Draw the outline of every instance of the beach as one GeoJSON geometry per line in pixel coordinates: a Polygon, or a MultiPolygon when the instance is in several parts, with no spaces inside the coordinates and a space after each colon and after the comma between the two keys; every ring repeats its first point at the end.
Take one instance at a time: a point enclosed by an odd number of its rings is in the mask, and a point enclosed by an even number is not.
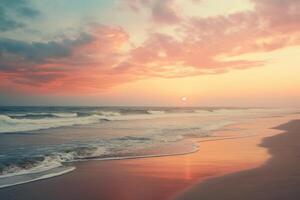
{"type": "Polygon", "coordinates": [[[299,137],[297,133],[300,127],[300,122],[292,120],[300,119],[300,115],[290,115],[286,116],[276,116],[254,120],[238,124],[230,125],[218,131],[218,138],[200,138],[196,140],[200,148],[197,152],[183,155],[104,161],[75,162],[76,170],[70,173],[52,178],[0,189],[0,198],[7,200],[34,200],[43,199],[48,200],[52,199],[77,200],[81,199],[94,200],[103,199],[146,200],[155,199],[159,200],[168,199],[265,199],[299,199],[296,185],[300,183],[299,166],[299,137]]]}
{"type": "Polygon", "coordinates": [[[276,127],[276,128],[285,132],[281,134],[270,137],[264,139],[261,146],[268,149],[269,154],[272,156],[265,164],[258,168],[240,172],[207,181],[194,187],[184,194],[177,198],[178,200],[203,199],[220,199],[227,200],[231,199],[240,200],[255,199],[260,200],[275,200],[284,199],[295,200],[300,198],[299,183],[300,185],[300,174],[299,170],[300,164],[300,147],[299,143],[300,135],[300,119],[294,120],[276,127]]]}
{"type": "Polygon", "coordinates": [[[242,0],[230,1],[222,0],[96,0],[74,1],[66,0],[0,0],[0,200],[300,200],[300,55],[300,0],[242,0]]]}

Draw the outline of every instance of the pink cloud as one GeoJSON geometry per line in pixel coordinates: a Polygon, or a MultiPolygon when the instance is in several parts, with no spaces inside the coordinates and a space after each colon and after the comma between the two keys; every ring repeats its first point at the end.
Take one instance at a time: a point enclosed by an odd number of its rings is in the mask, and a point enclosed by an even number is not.
{"type": "Polygon", "coordinates": [[[153,6],[152,11],[152,19],[157,23],[164,23],[169,24],[178,23],[180,22],[180,18],[178,13],[175,11],[174,0],[167,0],[163,1],[156,1],[153,6]]]}
{"type": "Polygon", "coordinates": [[[203,18],[195,17],[182,21],[177,30],[181,35],[180,39],[164,34],[151,34],[147,41],[142,45],[131,52],[131,62],[136,66],[143,66],[137,69],[137,73],[148,74],[152,76],[177,77],[216,73],[228,71],[234,69],[243,69],[251,67],[263,65],[265,61],[251,61],[245,60],[225,61],[219,60],[220,56],[225,56],[229,57],[248,53],[267,52],[294,45],[299,45],[300,39],[299,29],[300,18],[298,13],[295,8],[299,7],[299,1],[292,0],[285,2],[274,0],[266,0],[262,1],[256,1],[255,11],[248,11],[236,13],[226,16],[219,16],[203,18]],[[282,16],[277,13],[283,12],[282,16]]]}
{"type": "MultiPolygon", "coordinates": [[[[70,88],[76,89],[83,88],[104,88],[112,86],[116,81],[114,77],[109,77],[105,74],[110,74],[116,64],[117,66],[125,56],[121,49],[128,42],[129,38],[128,34],[120,27],[113,27],[94,24],[90,26],[87,34],[91,39],[79,43],[81,36],[71,41],[63,39],[59,41],[55,41],[55,47],[59,46],[63,47],[68,46],[66,56],[57,56],[53,57],[51,52],[47,57],[48,49],[44,52],[39,52],[43,55],[43,59],[35,60],[28,59],[20,52],[13,52],[13,49],[6,50],[2,55],[3,59],[0,60],[0,76],[8,81],[12,87],[18,86],[20,89],[29,87],[33,87],[40,92],[52,90],[54,91],[63,90],[70,88]]],[[[34,49],[30,43],[26,44],[16,41],[9,41],[16,45],[25,45],[29,50],[34,49]]],[[[118,77],[119,83],[123,79],[128,81],[128,78],[122,78],[118,77]]],[[[8,43],[7,46],[13,46],[8,43]]],[[[42,48],[40,51],[44,51],[42,48]]]]}
{"type": "MultiPolygon", "coordinates": [[[[285,1],[275,0],[252,0],[255,4],[255,10],[235,13],[225,16],[218,16],[203,18],[195,17],[182,19],[174,10],[172,0],[160,2],[158,11],[153,8],[153,20],[160,23],[175,23],[176,31],[180,37],[156,32],[149,34],[147,39],[141,45],[134,47],[130,46],[130,38],[127,32],[121,27],[107,26],[92,23],[87,31],[72,39],[63,38],[58,41],[52,41],[44,43],[26,43],[18,41],[6,40],[0,41],[1,58],[0,63],[0,69],[1,87],[19,88],[21,90],[34,90],[38,92],[63,92],[67,90],[71,92],[94,92],[127,82],[153,77],[163,77],[168,78],[194,76],[205,74],[216,74],[225,73],[232,70],[245,69],[264,65],[266,61],[254,60],[238,60],[226,61],[219,58],[223,56],[229,57],[248,53],[267,52],[286,47],[300,44],[300,16],[299,12],[300,4],[299,0],[289,0],[285,1]],[[22,48],[14,48],[18,45],[22,48]]],[[[149,5],[153,6],[156,1],[152,0],[127,0],[132,8],[138,10],[140,5],[149,5]]]]}
{"type": "Polygon", "coordinates": [[[160,24],[174,24],[179,23],[181,19],[179,14],[176,10],[176,6],[175,5],[174,0],[163,0],[165,1],[157,0],[125,0],[125,4],[132,10],[138,13],[143,11],[145,9],[149,9],[151,14],[150,17],[153,22],[160,24]]]}

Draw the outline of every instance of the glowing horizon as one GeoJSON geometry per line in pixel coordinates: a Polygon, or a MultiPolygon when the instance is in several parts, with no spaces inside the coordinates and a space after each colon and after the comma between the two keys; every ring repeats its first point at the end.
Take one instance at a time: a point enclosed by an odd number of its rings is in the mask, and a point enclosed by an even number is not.
{"type": "Polygon", "coordinates": [[[62,0],[58,1],[18,0],[13,1],[2,0],[0,6],[0,105],[97,105],[210,106],[300,106],[300,57],[300,16],[299,12],[300,4],[299,0],[291,0],[286,2],[275,0],[234,0],[230,1],[220,0],[102,0],[72,1],[62,0]]]}

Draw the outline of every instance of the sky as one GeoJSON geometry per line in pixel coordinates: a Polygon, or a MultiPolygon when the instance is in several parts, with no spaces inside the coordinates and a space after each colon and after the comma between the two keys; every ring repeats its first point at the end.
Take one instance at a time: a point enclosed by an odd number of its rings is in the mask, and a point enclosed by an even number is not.
{"type": "Polygon", "coordinates": [[[0,105],[64,105],[109,106],[119,105],[130,106],[219,106],[300,107],[300,0],[294,0],[0,0],[0,105]]]}

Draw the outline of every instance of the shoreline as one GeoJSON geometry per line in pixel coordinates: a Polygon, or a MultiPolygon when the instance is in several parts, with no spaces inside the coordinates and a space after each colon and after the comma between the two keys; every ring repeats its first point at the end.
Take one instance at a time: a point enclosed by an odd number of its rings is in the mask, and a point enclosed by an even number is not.
{"type": "Polygon", "coordinates": [[[261,200],[277,200],[281,199],[298,200],[300,197],[299,184],[300,186],[300,175],[299,171],[300,163],[300,145],[298,142],[300,139],[300,119],[298,118],[273,128],[284,132],[263,139],[260,146],[267,148],[269,153],[271,156],[264,164],[256,168],[236,172],[215,178],[196,184],[175,198],[177,200],[208,199],[239,200],[250,200],[254,199],[261,200]]]}
{"type": "Polygon", "coordinates": [[[198,152],[200,150],[199,145],[200,144],[206,142],[224,140],[231,140],[250,137],[254,137],[254,135],[247,135],[249,136],[224,137],[212,139],[206,139],[198,141],[195,140],[197,139],[192,139],[194,147],[194,149],[190,151],[180,153],[160,154],[147,155],[135,156],[122,157],[102,158],[91,158],[73,161],[68,162],[64,162],[68,164],[67,166],[62,166],[55,168],[53,168],[49,170],[36,173],[29,173],[13,175],[9,175],[6,177],[0,177],[0,183],[5,179],[9,178],[13,180],[23,176],[30,176],[35,177],[36,175],[36,178],[29,179],[25,179],[19,182],[15,183],[11,183],[4,185],[0,185],[0,189],[8,187],[11,187],[28,183],[42,180],[47,179],[54,178],[58,176],[62,176],[68,173],[70,173],[76,170],[76,163],[82,162],[95,161],[107,161],[128,160],[142,159],[153,158],[167,157],[174,156],[179,156],[191,154],[198,152]],[[56,171],[60,168],[64,168],[64,170],[53,173],[47,173],[50,171],[56,171]],[[39,177],[38,174],[43,174],[39,177]]]}
{"type": "Polygon", "coordinates": [[[40,176],[37,176],[37,178],[34,178],[26,180],[26,179],[16,183],[9,183],[5,185],[0,185],[0,189],[10,187],[21,185],[33,182],[49,179],[64,175],[72,172],[77,169],[76,168],[76,164],[81,162],[98,161],[98,162],[103,161],[109,161],[130,160],[136,160],[140,159],[168,157],[175,156],[179,156],[191,154],[195,153],[199,151],[199,146],[194,146],[196,147],[192,150],[187,152],[168,154],[164,154],[135,156],[122,157],[102,158],[92,158],[66,162],[64,162],[71,165],[69,166],[62,166],[45,171],[44,171],[37,173],[31,173],[16,175],[11,175],[7,177],[0,177],[0,184],[3,179],[11,178],[13,182],[13,180],[23,176],[27,177],[28,176],[34,177],[35,175],[40,174],[44,174],[40,176]],[[49,171],[55,171],[59,169],[60,168],[65,168],[65,170],[49,174],[49,171]]]}
{"type": "Polygon", "coordinates": [[[271,129],[272,125],[287,122],[292,119],[300,117],[286,117],[261,119],[257,122],[251,122],[243,124],[231,125],[232,129],[224,130],[220,130],[221,134],[232,136],[232,132],[240,133],[241,132],[251,136],[243,136],[239,138],[215,139],[208,141],[198,141],[200,148],[196,153],[171,156],[155,157],[121,160],[112,160],[103,162],[95,161],[88,161],[75,163],[76,170],[65,175],[1,189],[0,190],[0,197],[9,200],[14,199],[23,199],[27,200],[42,199],[48,200],[53,199],[83,199],[92,200],[101,198],[106,199],[162,199],[167,199],[174,198],[186,191],[202,182],[215,177],[221,177],[227,174],[249,169],[257,167],[263,164],[269,157],[267,150],[263,147],[257,146],[263,138],[277,134],[281,131],[271,129]],[[242,148],[246,146],[251,148],[249,149],[242,148]],[[258,130],[260,133],[253,135],[258,130]],[[72,192],[66,192],[62,188],[72,192]]]}

